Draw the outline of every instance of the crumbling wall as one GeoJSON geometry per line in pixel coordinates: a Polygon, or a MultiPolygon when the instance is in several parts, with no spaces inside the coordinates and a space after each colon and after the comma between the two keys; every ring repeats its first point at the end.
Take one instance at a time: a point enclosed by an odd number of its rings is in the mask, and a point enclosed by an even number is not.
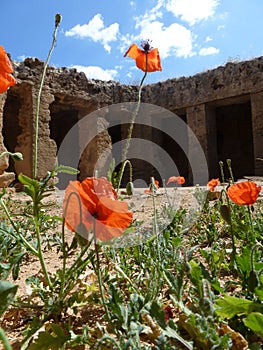
{"type": "MultiPolygon", "coordinates": [[[[263,174],[263,162],[257,159],[263,157],[263,118],[263,56],[252,60],[236,63],[228,63],[224,66],[188,77],[176,78],[144,86],[142,93],[142,102],[160,106],[179,115],[186,122],[200,142],[207,159],[210,176],[219,176],[218,161],[233,157],[238,177],[263,174]],[[239,140],[243,138],[249,151],[241,153],[239,148],[244,146],[239,140]]],[[[44,176],[55,164],[58,150],[69,130],[86,116],[109,105],[138,100],[138,86],[130,86],[111,81],[88,80],[84,74],[73,69],[48,67],[41,98],[39,119],[38,177],[44,176]]],[[[43,62],[30,58],[20,63],[14,62],[17,84],[9,89],[7,93],[0,95],[0,150],[18,151],[23,153],[24,161],[15,163],[8,162],[8,157],[0,158],[0,187],[5,186],[20,172],[32,177],[35,121],[36,117],[36,102],[43,69],[43,62]]],[[[85,142],[85,134],[94,129],[97,136],[90,143],[81,156],[78,166],[81,172],[80,179],[93,174],[94,165],[105,151],[111,149],[111,142],[123,137],[127,128],[123,125],[113,128],[108,124],[106,118],[102,115],[91,125],[81,123],[83,130],[78,131],[73,147],[82,149],[85,142]]],[[[162,147],[176,159],[182,159],[180,166],[184,175],[190,174],[189,164],[180,155],[180,149],[174,145],[175,139],[165,143],[165,137],[159,130],[150,130],[145,131],[150,138],[162,147]]],[[[133,136],[144,134],[140,126],[135,126],[133,136]]],[[[192,140],[189,135],[188,149],[191,153],[192,140]]],[[[143,173],[142,169],[138,169],[139,174],[143,173]]],[[[139,162],[137,166],[146,166],[139,162]]]]}

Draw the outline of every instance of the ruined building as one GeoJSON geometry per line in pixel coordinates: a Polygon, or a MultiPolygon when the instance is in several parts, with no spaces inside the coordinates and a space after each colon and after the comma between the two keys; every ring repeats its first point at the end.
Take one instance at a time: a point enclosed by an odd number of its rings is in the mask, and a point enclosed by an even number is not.
{"type": "MultiPolygon", "coordinates": [[[[263,175],[263,162],[257,158],[263,158],[263,56],[249,61],[234,63],[228,63],[224,66],[188,77],[182,77],[144,86],[142,93],[142,102],[162,107],[174,113],[189,126],[199,141],[205,155],[210,178],[220,176],[218,161],[231,159],[236,179],[248,175],[263,175]]],[[[138,87],[125,85],[113,81],[105,82],[87,79],[84,73],[79,73],[74,69],[49,67],[45,79],[41,101],[39,118],[38,176],[42,177],[55,166],[58,151],[65,136],[83,117],[111,105],[132,101],[137,102],[138,87]]],[[[0,186],[6,186],[21,172],[32,177],[34,134],[37,96],[44,63],[36,59],[27,59],[20,63],[14,62],[14,74],[18,83],[0,96],[0,151],[21,152],[24,158],[21,162],[14,162],[6,157],[0,158],[0,186]]],[[[107,117],[102,113],[85,131],[87,136],[93,127],[96,132],[76,164],[80,171],[79,179],[93,175],[94,165],[105,150],[110,150],[112,144],[126,137],[128,124],[114,124],[106,123],[107,117]]],[[[177,143],[160,129],[141,125],[135,126],[133,136],[144,138],[156,143],[169,154],[176,163],[179,173],[187,178],[187,184],[192,184],[191,169],[187,153],[182,151],[177,143]]],[[[150,176],[159,177],[158,170],[143,160],[133,159],[135,177],[143,177],[147,182],[150,176]]],[[[79,147],[82,141],[81,136],[75,135],[72,150],[79,147]]],[[[172,117],[167,121],[173,127],[172,117]]],[[[158,120],[158,114],[153,117],[158,120]]]]}

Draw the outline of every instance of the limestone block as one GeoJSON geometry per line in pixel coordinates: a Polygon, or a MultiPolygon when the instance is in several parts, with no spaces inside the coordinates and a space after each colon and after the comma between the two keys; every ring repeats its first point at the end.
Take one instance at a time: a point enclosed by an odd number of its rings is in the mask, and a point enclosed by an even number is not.
{"type": "Polygon", "coordinates": [[[5,188],[9,186],[15,179],[15,174],[10,172],[2,172],[4,173],[0,174],[0,188],[5,188]]]}

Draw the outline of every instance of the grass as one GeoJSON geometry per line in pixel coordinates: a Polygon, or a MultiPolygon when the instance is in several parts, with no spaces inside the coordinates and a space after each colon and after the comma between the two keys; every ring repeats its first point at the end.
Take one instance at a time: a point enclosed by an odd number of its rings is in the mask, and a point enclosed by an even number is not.
{"type": "MultiPolygon", "coordinates": [[[[139,245],[115,248],[107,245],[99,245],[100,269],[104,306],[99,287],[95,246],[79,241],[71,235],[60,236],[62,221],[52,203],[47,201],[46,206],[41,207],[40,224],[41,245],[50,282],[41,274],[28,275],[27,282],[31,289],[31,295],[20,294],[19,287],[16,296],[12,294],[3,312],[1,324],[14,348],[29,349],[169,349],[235,349],[260,349],[262,345],[263,293],[262,224],[262,203],[260,198],[252,208],[252,219],[244,207],[230,203],[232,226],[222,217],[222,198],[205,203],[197,220],[186,229],[187,211],[182,208],[177,209],[170,224],[157,234],[139,245]],[[49,270],[49,256],[55,252],[59,265],[57,269],[49,270]],[[66,281],[63,276],[63,260],[65,264],[66,281]],[[233,237],[236,251],[233,257],[233,237]],[[255,240],[247,239],[253,233],[255,240]],[[108,317],[104,315],[106,306],[108,317]]],[[[0,234],[1,272],[1,281],[11,278],[16,281],[31,254],[16,234],[3,212],[0,234]]],[[[34,229],[32,206],[28,201],[14,203],[12,197],[6,199],[16,226],[29,244],[37,250],[38,241],[34,229]]],[[[133,228],[144,224],[133,222],[133,228]]]]}

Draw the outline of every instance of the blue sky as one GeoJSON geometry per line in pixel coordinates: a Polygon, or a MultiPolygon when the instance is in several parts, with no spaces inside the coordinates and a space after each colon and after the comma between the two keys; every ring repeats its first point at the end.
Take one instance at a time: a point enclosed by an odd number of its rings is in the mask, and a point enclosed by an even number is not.
{"type": "Polygon", "coordinates": [[[136,1],[116,0],[1,0],[0,6],[1,19],[0,43],[11,55],[12,59],[20,61],[27,57],[35,57],[45,60],[51,44],[55,14],[59,12],[62,16],[62,21],[58,33],[56,47],[51,58],[50,64],[57,67],[74,67],[85,72],[88,78],[119,81],[128,84],[139,83],[143,73],[137,69],[133,60],[122,56],[132,43],[140,44],[141,40],[151,38],[153,47],[159,47],[163,71],[148,74],[146,83],[150,83],[183,76],[190,76],[225,64],[229,61],[239,61],[249,59],[263,55],[263,23],[262,19],[263,9],[263,0],[140,0],[136,1]]]}

